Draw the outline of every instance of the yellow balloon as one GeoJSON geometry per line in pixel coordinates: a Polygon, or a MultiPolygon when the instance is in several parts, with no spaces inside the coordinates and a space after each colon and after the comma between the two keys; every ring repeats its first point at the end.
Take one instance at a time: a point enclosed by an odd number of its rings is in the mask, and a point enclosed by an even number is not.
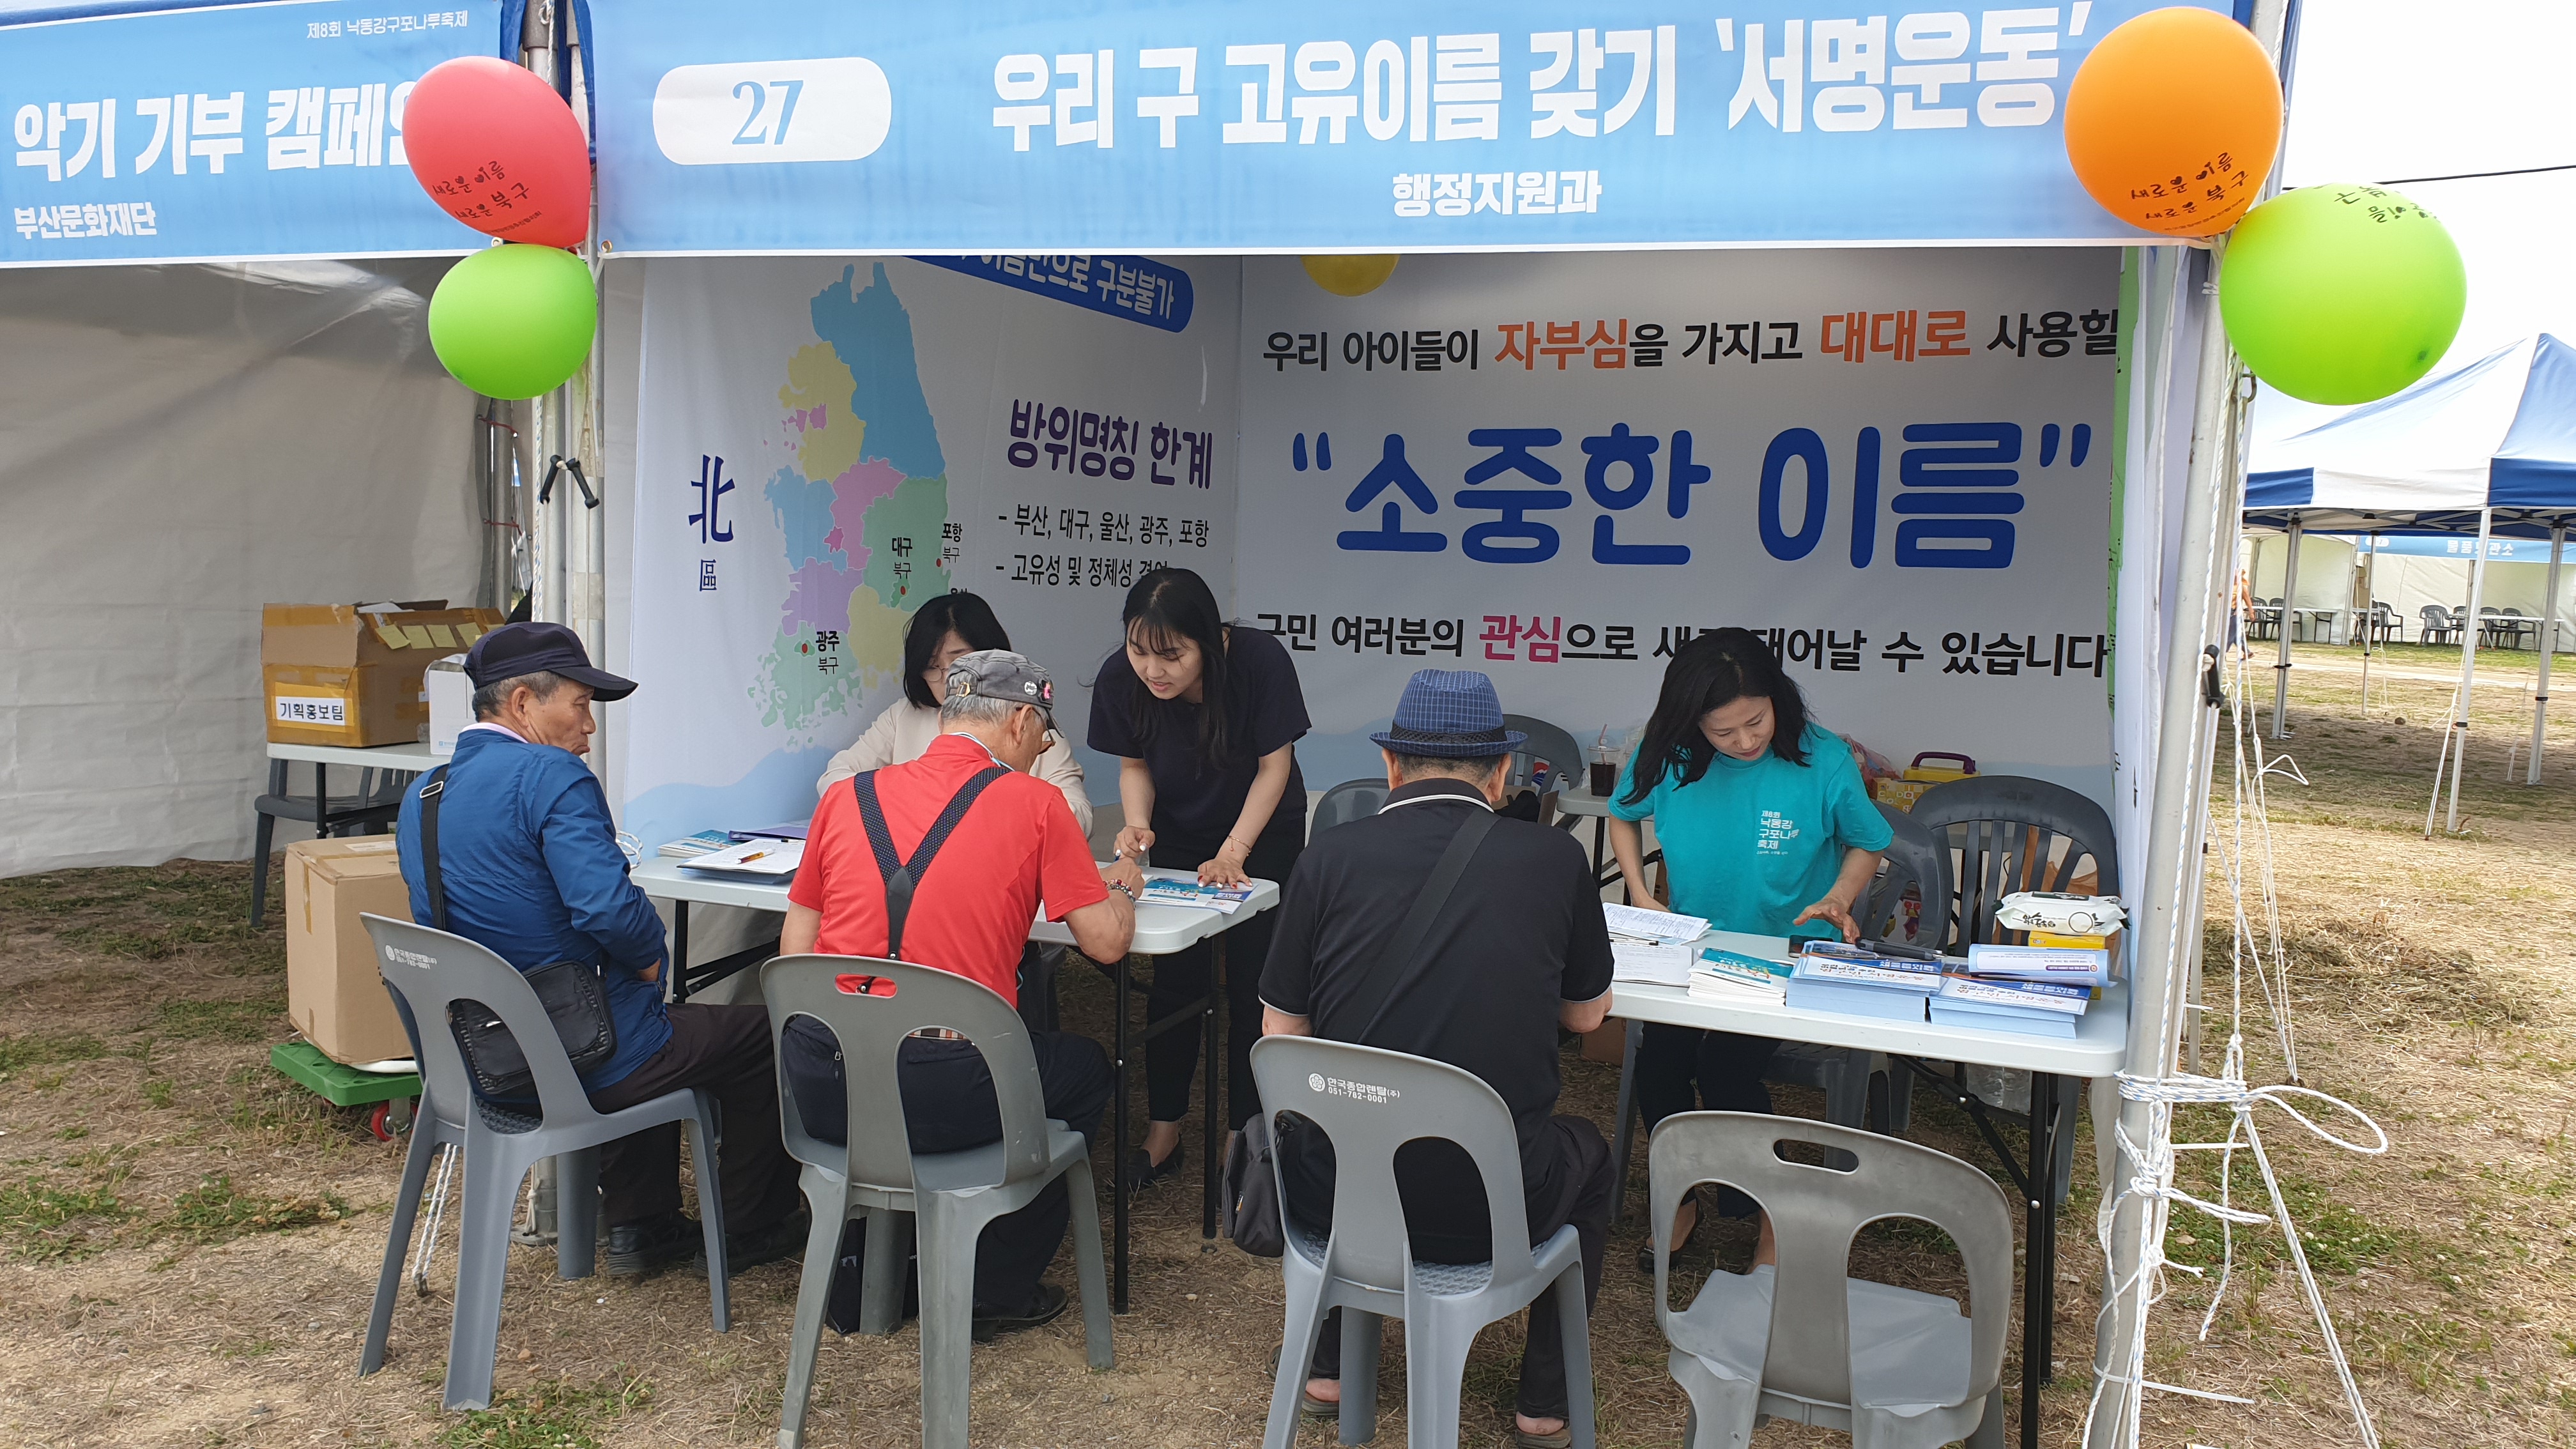
{"type": "Polygon", "coordinates": [[[1326,291],[1345,297],[1357,297],[1374,291],[1391,277],[1399,259],[1397,255],[1339,255],[1335,256],[1306,256],[1301,259],[1304,269],[1315,283],[1326,291]]]}

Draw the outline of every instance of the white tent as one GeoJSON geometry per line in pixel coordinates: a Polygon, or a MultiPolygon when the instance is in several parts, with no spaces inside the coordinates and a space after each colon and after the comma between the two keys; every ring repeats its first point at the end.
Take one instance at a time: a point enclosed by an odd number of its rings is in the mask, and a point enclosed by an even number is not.
{"type": "MultiPolygon", "coordinates": [[[[2550,539],[2551,560],[2542,602],[2541,671],[2527,784],[2538,781],[2560,562],[2567,525],[2576,515],[2576,348],[2544,333],[2501,348],[2477,361],[2258,450],[2249,469],[2244,518],[2247,528],[2287,530],[2291,541],[2282,593],[2297,593],[2297,544],[2304,532],[2475,534],[2467,612],[2474,618],[2481,606],[2488,540],[2496,536],[2550,539]]],[[[2476,638],[2466,637],[2460,693],[2443,759],[2453,771],[2451,823],[2456,825],[2458,744],[2465,732],[2474,684],[2476,638]]],[[[2284,734],[2290,631],[2284,627],[2276,671],[2274,735],[2284,734]]]]}

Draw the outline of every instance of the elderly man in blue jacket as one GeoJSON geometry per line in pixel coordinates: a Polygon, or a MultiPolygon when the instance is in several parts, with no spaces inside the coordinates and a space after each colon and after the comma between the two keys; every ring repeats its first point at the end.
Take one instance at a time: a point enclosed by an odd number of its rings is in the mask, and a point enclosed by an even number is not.
{"type": "MultiPolygon", "coordinates": [[[[721,1103],[720,1171],[730,1267],[736,1271],[792,1253],[806,1237],[793,1162],[783,1151],[767,1012],[759,1005],[666,1005],[661,981],[667,955],[664,927],[648,898],[631,881],[601,784],[580,758],[595,728],[590,705],[625,698],[636,684],[592,667],[579,637],[561,624],[515,622],[481,636],[466,656],[475,721],[459,735],[441,799],[438,839],[448,930],[487,947],[523,971],[568,959],[600,966],[617,1037],[615,1055],[582,1077],[592,1104],[617,1111],[684,1087],[705,1088],[721,1103]]],[[[679,1126],[671,1123],[611,1144],[600,1155],[610,1274],[639,1277],[697,1255],[701,1232],[679,1209],[679,1126]]],[[[400,858],[415,920],[430,920],[420,834],[420,783],[405,796],[398,824],[400,858]]]]}

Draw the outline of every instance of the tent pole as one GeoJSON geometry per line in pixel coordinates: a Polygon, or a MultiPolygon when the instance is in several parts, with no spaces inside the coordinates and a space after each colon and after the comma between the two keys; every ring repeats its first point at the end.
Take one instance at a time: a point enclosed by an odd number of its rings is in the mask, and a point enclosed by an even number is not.
{"type": "MultiPolygon", "coordinates": [[[[2203,868],[2198,829],[2208,790],[2208,733],[2216,726],[2217,660],[2212,654],[2232,600],[2233,521],[2241,515],[2243,478],[2234,434],[2241,412],[2233,355],[2214,308],[2205,302],[2179,560],[2150,808],[2148,859],[2131,918],[2135,926],[2125,1074],[2158,1079],[2173,1069],[2189,941],[2202,927],[2193,910],[2193,876],[2203,868]]],[[[2123,1376],[2105,1385],[2087,1428],[2087,1449],[2134,1449],[2138,1367],[2124,1353],[2141,1331],[2149,1286],[2138,1273],[2155,1201],[2140,1196],[2119,1196],[2114,1209],[2105,1313],[2097,1343],[2096,1372],[2123,1376]]],[[[2156,1109],[2150,1103],[2122,1099],[2118,1129],[2129,1142],[2154,1141],[2156,1109]]],[[[2105,1191],[2113,1193],[2143,1166],[2125,1150],[2105,1191]]],[[[2208,280],[2214,282],[2224,252],[2214,247],[2208,280]]],[[[2270,3],[2272,35],[2277,36],[2280,11],[2270,3]]]]}
{"type": "MultiPolygon", "coordinates": [[[[580,460],[590,486],[568,528],[579,540],[568,552],[567,622],[575,629],[594,661],[607,662],[605,569],[607,551],[604,452],[605,325],[596,328],[588,357],[566,394],[578,407],[567,409],[565,456],[580,460]]],[[[577,8],[566,4],[557,10],[566,33],[565,59],[573,74],[572,110],[577,118],[589,115],[586,97],[592,79],[587,48],[589,37],[580,31],[577,8]]],[[[598,192],[594,176],[587,232],[579,255],[589,267],[595,292],[601,291],[598,228],[598,192]]],[[[604,721],[588,761],[605,780],[616,738],[604,721]]],[[[598,315],[605,317],[604,297],[598,315]]]]}
{"type": "Polygon", "coordinates": [[[2451,729],[2459,736],[2454,752],[2445,825],[2446,832],[2457,833],[2459,783],[2465,768],[2465,743],[2472,713],[2474,678],[2482,590],[2492,526],[2492,507],[2481,509],[2476,555],[2473,561],[2470,593],[2462,621],[2463,665],[2460,690],[2451,729]]]}
{"type": "Polygon", "coordinates": [[[2540,783],[2549,681],[2558,632],[2557,617],[2558,586],[2567,527],[2563,519],[2552,526],[2550,560],[2547,572],[2538,638],[2540,650],[2531,742],[2525,785],[2536,786],[2540,783]]]}
{"type": "Polygon", "coordinates": [[[2278,646],[2272,733],[2276,741],[2285,739],[2289,733],[2286,727],[2287,686],[2291,665],[2291,641],[2296,608],[2298,565],[2304,526],[2304,518],[2294,515],[2289,525],[2282,600],[2278,622],[2278,646]]]}
{"type": "Polygon", "coordinates": [[[2376,613],[2375,570],[2379,535],[2375,532],[2366,536],[2363,543],[2365,552],[2361,569],[2361,602],[2355,616],[2362,648],[2361,691],[2361,714],[2367,719],[2369,707],[2369,674],[2376,613]]]}

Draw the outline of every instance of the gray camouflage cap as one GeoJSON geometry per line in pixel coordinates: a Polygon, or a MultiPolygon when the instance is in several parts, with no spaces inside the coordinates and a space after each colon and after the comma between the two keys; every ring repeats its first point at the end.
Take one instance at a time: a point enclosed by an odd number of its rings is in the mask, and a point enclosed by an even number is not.
{"type": "Polygon", "coordinates": [[[1004,650],[981,650],[958,657],[949,667],[945,680],[947,694],[952,698],[968,696],[994,698],[1037,707],[1051,722],[1055,693],[1050,674],[1040,665],[1020,654],[1004,650]]]}

